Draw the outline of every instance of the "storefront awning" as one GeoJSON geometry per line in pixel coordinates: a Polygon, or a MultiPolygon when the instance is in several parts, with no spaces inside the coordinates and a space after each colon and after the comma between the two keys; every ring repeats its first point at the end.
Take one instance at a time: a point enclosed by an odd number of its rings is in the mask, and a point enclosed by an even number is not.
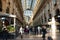
{"type": "Polygon", "coordinates": [[[8,14],[6,13],[0,13],[0,17],[13,17],[13,18],[17,16],[15,15],[8,14]]]}

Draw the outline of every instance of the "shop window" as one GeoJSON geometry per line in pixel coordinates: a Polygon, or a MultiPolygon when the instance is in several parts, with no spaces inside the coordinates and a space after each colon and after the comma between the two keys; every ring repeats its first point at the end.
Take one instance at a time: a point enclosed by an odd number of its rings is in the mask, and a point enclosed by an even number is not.
{"type": "Polygon", "coordinates": [[[14,20],[15,19],[11,18],[11,24],[14,24],[14,20]]]}
{"type": "Polygon", "coordinates": [[[2,4],[1,0],[0,1],[0,11],[2,11],[2,4]]]}
{"type": "Polygon", "coordinates": [[[8,26],[9,25],[9,21],[7,20],[5,20],[5,25],[8,26]]]}

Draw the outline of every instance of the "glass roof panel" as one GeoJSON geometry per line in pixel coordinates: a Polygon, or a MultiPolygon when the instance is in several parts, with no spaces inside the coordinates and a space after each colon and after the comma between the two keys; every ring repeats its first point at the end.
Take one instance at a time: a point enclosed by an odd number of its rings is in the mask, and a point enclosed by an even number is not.
{"type": "Polygon", "coordinates": [[[25,11],[27,9],[32,10],[36,4],[37,0],[21,0],[23,8],[25,11]]]}
{"type": "Polygon", "coordinates": [[[28,17],[26,19],[27,23],[30,19],[33,13],[32,11],[34,8],[37,2],[37,0],[21,0],[24,13],[24,16],[28,17]],[[29,19],[29,17],[30,17],[30,18],[29,19]],[[27,21],[27,19],[28,19],[28,20],[27,21]]]}

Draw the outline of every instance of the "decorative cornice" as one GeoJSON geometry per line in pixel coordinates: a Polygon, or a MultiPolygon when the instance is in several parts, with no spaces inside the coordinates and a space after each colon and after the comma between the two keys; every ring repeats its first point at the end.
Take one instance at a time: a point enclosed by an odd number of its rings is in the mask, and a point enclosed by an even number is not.
{"type": "Polygon", "coordinates": [[[16,4],[17,9],[18,8],[20,15],[22,17],[22,21],[24,19],[23,14],[23,10],[21,0],[15,0],[16,4]]]}

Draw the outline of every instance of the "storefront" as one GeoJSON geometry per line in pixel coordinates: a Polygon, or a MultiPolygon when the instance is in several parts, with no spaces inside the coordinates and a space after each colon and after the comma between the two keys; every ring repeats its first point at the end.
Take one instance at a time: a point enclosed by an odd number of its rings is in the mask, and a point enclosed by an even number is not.
{"type": "Polygon", "coordinates": [[[8,33],[15,33],[15,29],[16,21],[16,15],[5,14],[1,14],[0,12],[0,33],[3,28],[8,28],[6,29],[10,32],[8,33]]]}

